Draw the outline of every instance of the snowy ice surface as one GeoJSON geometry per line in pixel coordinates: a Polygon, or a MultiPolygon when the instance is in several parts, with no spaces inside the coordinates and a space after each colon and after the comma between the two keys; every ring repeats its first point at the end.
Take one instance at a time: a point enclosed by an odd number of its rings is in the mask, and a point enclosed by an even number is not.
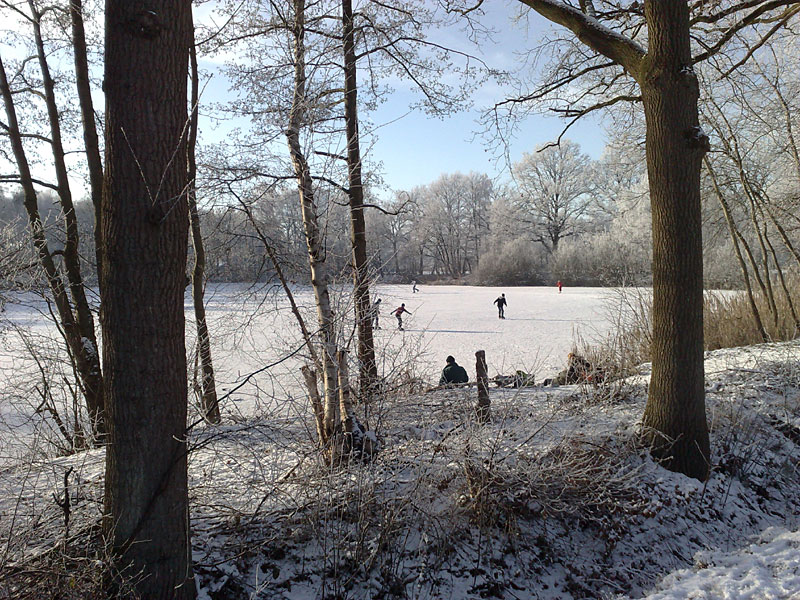
{"type": "MultiPolygon", "coordinates": [[[[192,432],[189,467],[194,559],[200,599],[248,598],[306,600],[321,598],[375,599],[615,599],[792,600],[800,598],[800,415],[800,343],[785,343],[719,350],[706,354],[707,415],[711,431],[714,473],[706,484],[660,468],[634,441],[646,398],[647,370],[599,395],[575,385],[558,388],[490,389],[494,422],[480,428],[470,421],[475,390],[416,391],[394,397],[365,417],[384,445],[375,462],[341,471],[322,470],[314,458],[310,412],[291,377],[300,362],[299,355],[257,375],[226,400],[224,425],[192,432]]],[[[383,372],[396,377],[405,367],[433,383],[448,353],[474,374],[474,350],[486,350],[491,375],[521,368],[535,373],[537,382],[561,368],[577,336],[604,336],[613,320],[604,299],[614,294],[598,289],[490,288],[421,286],[417,295],[407,286],[378,286],[384,307],[377,339],[386,359],[383,372]],[[402,301],[413,313],[400,333],[389,311],[402,301]],[[509,300],[506,321],[499,320],[492,301],[503,291],[509,300]]],[[[39,454],[20,466],[0,469],[0,545],[10,557],[30,556],[55,545],[62,535],[61,514],[51,495],[62,491],[63,471],[73,466],[73,532],[97,520],[102,502],[103,452],[96,450],[53,459],[39,454]]],[[[214,286],[209,303],[221,387],[239,386],[247,375],[295,350],[295,328],[284,301],[258,295],[238,301],[239,286],[214,286]]],[[[3,369],[22,363],[22,353],[7,347],[3,369]]],[[[20,320],[38,328],[36,316],[21,312],[20,320]]],[[[310,293],[297,294],[306,310],[312,310],[310,293]]]]}
{"type": "MultiPolygon", "coordinates": [[[[507,288],[418,285],[419,293],[412,293],[411,285],[377,285],[372,288],[372,299],[382,298],[379,328],[375,334],[380,369],[385,377],[407,369],[428,381],[436,382],[447,355],[452,355],[474,377],[475,351],[485,350],[490,376],[522,370],[533,373],[539,381],[563,368],[567,354],[579,340],[594,340],[607,335],[620,309],[614,290],[599,288],[565,288],[560,295],[555,287],[523,287],[507,288]],[[404,316],[404,331],[399,331],[395,317],[390,313],[403,302],[412,314],[404,316]],[[504,292],[508,301],[505,320],[499,319],[492,301],[504,292]]],[[[278,362],[267,374],[274,376],[263,382],[260,401],[269,393],[279,397],[304,394],[299,367],[305,360],[301,353],[279,363],[287,353],[297,350],[302,344],[289,304],[280,293],[265,297],[261,289],[254,289],[251,295],[243,296],[240,285],[209,285],[207,312],[220,387],[223,391],[232,389],[244,376],[264,366],[278,362]]],[[[313,295],[310,289],[296,290],[296,300],[312,328],[314,323],[313,295]]],[[[332,293],[335,313],[351,313],[348,291],[332,293]]],[[[255,399],[244,390],[234,396],[236,403],[230,410],[249,412],[255,399]]],[[[344,340],[352,339],[352,326],[348,323],[342,326],[344,340]]],[[[193,327],[189,321],[186,332],[193,337],[193,327]]]]}

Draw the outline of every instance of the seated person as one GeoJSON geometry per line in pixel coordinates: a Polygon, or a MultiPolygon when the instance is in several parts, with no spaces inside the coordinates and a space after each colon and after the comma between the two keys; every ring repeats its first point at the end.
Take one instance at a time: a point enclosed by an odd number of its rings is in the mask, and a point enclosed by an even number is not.
{"type": "Polygon", "coordinates": [[[446,361],[446,365],[443,370],[439,383],[440,386],[449,386],[454,384],[467,383],[469,380],[466,370],[455,362],[454,356],[447,356],[446,361]]]}
{"type": "Polygon", "coordinates": [[[595,366],[583,357],[573,353],[568,353],[568,364],[567,368],[563,370],[553,379],[545,380],[544,385],[561,385],[583,383],[591,383],[596,384],[602,382],[605,375],[603,370],[595,366]]]}

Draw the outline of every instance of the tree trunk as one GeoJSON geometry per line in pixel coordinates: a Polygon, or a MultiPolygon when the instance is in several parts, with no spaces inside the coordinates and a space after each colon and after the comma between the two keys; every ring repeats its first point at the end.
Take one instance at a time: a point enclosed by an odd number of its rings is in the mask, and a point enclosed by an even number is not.
{"type": "Polygon", "coordinates": [[[366,234],[363,203],[363,191],[357,105],[357,70],[354,35],[353,13],[351,0],[342,0],[343,47],[344,65],[344,111],[347,139],[348,195],[350,210],[351,238],[353,262],[355,316],[358,334],[359,386],[359,397],[364,402],[368,401],[374,392],[377,384],[377,368],[375,356],[372,321],[370,315],[371,303],[369,289],[369,279],[366,234]]]}
{"type": "Polygon", "coordinates": [[[102,245],[101,228],[101,205],[103,178],[103,170],[91,91],[84,24],[82,10],[82,0],[70,0],[70,12],[72,24],[72,38],[75,68],[76,84],[82,121],[84,144],[89,175],[91,200],[94,208],[95,221],[94,226],[94,238],[98,283],[101,278],[100,254],[102,245]]]}
{"type": "Polygon", "coordinates": [[[649,49],[638,78],[641,88],[647,127],[646,150],[652,210],[653,254],[653,313],[652,376],[643,420],[652,452],[668,468],[701,480],[707,478],[710,462],[710,447],[705,412],[703,346],[703,300],[700,183],[701,160],[708,149],[708,139],[699,127],[697,103],[699,93],[697,79],[692,67],[689,39],[688,6],[686,2],[667,2],[649,0],[644,3],[649,35],[649,49]]]}
{"type": "Polygon", "coordinates": [[[343,350],[337,351],[338,380],[341,426],[343,435],[340,450],[343,456],[348,454],[354,449],[354,443],[353,436],[356,429],[352,408],[351,391],[349,381],[349,371],[347,363],[347,352],[343,350]]]}
{"type": "Polygon", "coordinates": [[[800,328],[800,324],[791,294],[781,265],[776,251],[768,235],[766,222],[763,232],[765,242],[770,252],[782,291],[790,312],[795,331],[795,336],[800,328]]]}
{"type": "Polygon", "coordinates": [[[114,594],[121,580],[128,578],[140,598],[193,599],[196,594],[191,564],[187,472],[187,371],[185,347],[184,295],[188,229],[186,149],[188,60],[192,38],[190,1],[152,0],[143,11],[141,3],[124,0],[106,0],[106,34],[104,84],[106,103],[106,163],[102,211],[103,254],[101,287],[105,382],[111,437],[106,456],[105,534],[111,543],[116,570],[108,584],[110,596],[114,594]]]}
{"type": "Polygon", "coordinates": [[[305,119],[306,91],[305,56],[304,36],[305,32],[305,0],[294,0],[295,20],[293,29],[294,41],[295,85],[289,125],[286,132],[287,140],[298,184],[298,191],[309,263],[311,283],[314,290],[322,349],[323,379],[325,396],[324,415],[325,444],[334,435],[338,410],[338,377],[336,363],[336,337],[328,287],[328,275],[322,236],[319,225],[310,170],[300,143],[300,131],[305,119]]]}
{"type": "Polygon", "coordinates": [[[749,201],[752,226],[761,250],[761,261],[764,272],[763,278],[765,287],[765,295],[772,317],[773,327],[776,332],[778,328],[778,311],[772,284],[771,272],[769,265],[769,255],[767,249],[766,244],[757,215],[757,201],[755,192],[751,187],[749,181],[741,163],[739,163],[740,179],[749,201]]]}
{"type": "Polygon", "coordinates": [[[487,365],[485,355],[485,351],[481,350],[475,353],[476,359],[476,376],[478,396],[478,401],[476,410],[477,418],[480,423],[487,423],[491,418],[490,402],[488,388],[488,384],[487,365]]]}
{"type": "Polygon", "coordinates": [[[321,446],[325,438],[324,421],[324,411],[318,387],[317,371],[304,364],[301,369],[309,394],[311,404],[315,419],[316,428],[319,442],[321,446]]]}
{"type": "Polygon", "coordinates": [[[190,50],[190,74],[191,78],[190,109],[191,113],[187,149],[188,209],[194,255],[194,265],[192,273],[192,294],[197,334],[198,352],[202,371],[201,390],[201,410],[205,419],[211,423],[219,423],[221,418],[216,387],[209,332],[207,324],[204,300],[206,258],[196,198],[196,145],[198,124],[199,78],[195,44],[193,38],[190,50]]]}

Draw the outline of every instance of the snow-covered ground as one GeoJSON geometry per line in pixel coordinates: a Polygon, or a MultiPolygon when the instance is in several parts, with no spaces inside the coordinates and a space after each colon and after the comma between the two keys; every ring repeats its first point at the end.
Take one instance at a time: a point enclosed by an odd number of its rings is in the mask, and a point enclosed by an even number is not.
{"type": "MultiPolygon", "coordinates": [[[[308,408],[300,397],[275,404],[284,386],[272,383],[277,375],[259,374],[229,400],[246,393],[247,412],[228,407],[223,426],[193,432],[190,468],[194,560],[200,598],[218,600],[240,598],[332,599],[613,598],[764,600],[800,598],[800,343],[773,344],[709,352],[706,358],[707,411],[712,441],[713,476],[703,483],[664,470],[637,443],[638,424],[644,407],[649,369],[645,364],[637,376],[599,388],[574,386],[491,389],[493,422],[482,426],[473,421],[474,389],[425,391],[398,366],[406,366],[432,384],[446,354],[452,354],[473,374],[473,351],[486,349],[491,374],[522,368],[537,373],[537,381],[561,368],[576,334],[602,337],[610,324],[602,290],[508,289],[421,286],[417,295],[407,286],[384,286],[377,291],[388,308],[403,301],[413,313],[405,333],[396,331],[385,309],[377,339],[388,356],[402,354],[384,370],[399,389],[360,417],[377,433],[382,446],[374,461],[330,471],[315,459],[308,408]],[[499,322],[491,302],[503,290],[509,299],[508,319],[499,322]]],[[[71,466],[72,534],[98,520],[102,490],[103,453],[99,450],[53,459],[38,454],[25,464],[0,470],[0,598],[14,597],[10,565],[56,545],[64,536],[63,516],[52,495],[63,492],[63,474],[71,466]]],[[[218,331],[227,326],[216,351],[223,386],[238,385],[246,375],[293,350],[290,318],[267,301],[264,312],[244,325],[252,300],[236,306],[231,289],[220,288],[210,307],[218,331]]]]}

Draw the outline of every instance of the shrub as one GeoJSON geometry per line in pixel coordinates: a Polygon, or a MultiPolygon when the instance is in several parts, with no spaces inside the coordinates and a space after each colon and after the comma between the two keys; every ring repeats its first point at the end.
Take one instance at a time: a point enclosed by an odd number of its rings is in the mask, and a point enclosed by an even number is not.
{"type": "Polygon", "coordinates": [[[476,283],[484,285],[540,285],[545,283],[544,251],[527,240],[518,239],[507,242],[484,253],[480,258],[479,264],[475,275],[476,283]]]}
{"type": "Polygon", "coordinates": [[[551,268],[554,275],[569,285],[640,285],[648,283],[650,279],[650,256],[639,245],[623,243],[610,233],[602,233],[575,241],[569,240],[562,243],[552,258],[551,268]]]}

